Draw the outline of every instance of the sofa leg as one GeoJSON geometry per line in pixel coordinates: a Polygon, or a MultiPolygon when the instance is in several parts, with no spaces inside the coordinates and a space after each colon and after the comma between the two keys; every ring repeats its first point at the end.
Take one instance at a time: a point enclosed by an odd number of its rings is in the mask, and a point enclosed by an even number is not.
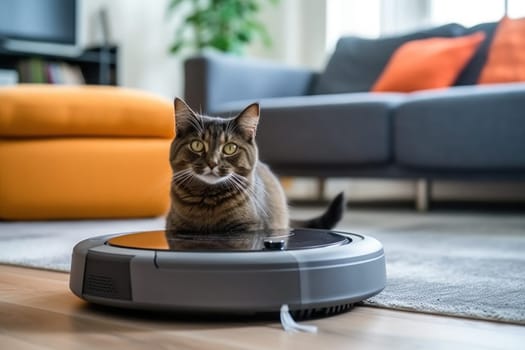
{"type": "Polygon", "coordinates": [[[431,192],[431,184],[430,180],[426,179],[418,179],[416,182],[416,209],[421,212],[428,211],[429,207],[430,198],[431,192]]]}
{"type": "Polygon", "coordinates": [[[325,194],[326,182],[326,178],[322,177],[318,177],[317,180],[317,200],[320,201],[320,202],[324,200],[325,194]]]}

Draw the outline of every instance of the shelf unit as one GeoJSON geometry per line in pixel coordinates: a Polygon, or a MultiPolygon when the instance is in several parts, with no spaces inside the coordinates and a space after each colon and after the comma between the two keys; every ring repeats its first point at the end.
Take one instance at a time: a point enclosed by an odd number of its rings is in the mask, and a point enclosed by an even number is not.
{"type": "MultiPolygon", "coordinates": [[[[26,60],[36,59],[46,63],[64,63],[80,69],[84,78],[86,84],[109,85],[117,85],[117,63],[118,49],[116,46],[104,47],[94,47],[83,50],[79,55],[74,57],[61,55],[15,51],[11,51],[6,49],[0,45],[0,69],[17,70],[20,76],[20,62],[26,60]]],[[[18,81],[21,82],[31,82],[29,81],[18,81]]]]}

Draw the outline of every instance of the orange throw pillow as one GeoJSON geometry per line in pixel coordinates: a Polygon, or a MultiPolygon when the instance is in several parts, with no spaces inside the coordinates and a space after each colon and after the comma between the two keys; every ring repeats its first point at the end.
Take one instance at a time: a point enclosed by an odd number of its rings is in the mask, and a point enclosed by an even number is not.
{"type": "Polygon", "coordinates": [[[483,84],[525,81],[525,18],[517,19],[511,19],[505,16],[499,24],[496,30],[489,52],[487,61],[481,72],[478,83],[483,84]]]}
{"type": "Polygon", "coordinates": [[[372,88],[373,92],[410,92],[419,90],[448,87],[452,85],[461,71],[472,57],[485,36],[484,32],[477,32],[467,36],[452,38],[433,38],[409,41],[398,48],[393,54],[382,73],[372,88]]]}

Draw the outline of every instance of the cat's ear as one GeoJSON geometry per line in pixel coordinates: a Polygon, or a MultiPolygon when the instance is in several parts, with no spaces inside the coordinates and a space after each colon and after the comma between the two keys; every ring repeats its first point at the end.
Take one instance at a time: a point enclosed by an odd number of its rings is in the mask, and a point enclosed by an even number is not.
{"type": "Polygon", "coordinates": [[[174,107],[176,130],[176,135],[182,134],[186,132],[190,129],[200,126],[200,121],[198,115],[180,98],[176,97],[174,100],[174,107]]]}
{"type": "Polygon", "coordinates": [[[238,128],[245,137],[250,140],[254,138],[255,136],[258,123],[259,122],[260,108],[258,103],[253,103],[247,107],[236,117],[236,121],[238,126],[238,128]]]}

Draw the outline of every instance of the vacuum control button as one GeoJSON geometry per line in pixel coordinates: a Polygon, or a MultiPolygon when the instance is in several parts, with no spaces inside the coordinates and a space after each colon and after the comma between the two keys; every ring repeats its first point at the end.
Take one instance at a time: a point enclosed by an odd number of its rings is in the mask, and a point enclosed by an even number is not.
{"type": "Polygon", "coordinates": [[[264,239],[264,245],[265,249],[270,250],[283,250],[285,246],[285,241],[281,239],[281,240],[264,239]]]}

